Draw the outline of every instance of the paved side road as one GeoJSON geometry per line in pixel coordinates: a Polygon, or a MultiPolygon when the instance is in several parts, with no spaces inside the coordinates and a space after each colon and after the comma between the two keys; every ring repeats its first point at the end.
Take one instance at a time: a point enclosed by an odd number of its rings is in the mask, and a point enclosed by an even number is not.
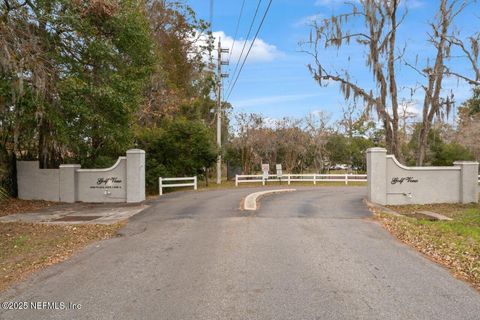
{"type": "Polygon", "coordinates": [[[274,195],[263,199],[259,211],[249,212],[238,210],[240,199],[257,189],[242,189],[168,194],[132,220],[123,232],[123,236],[94,245],[67,262],[49,268],[0,297],[1,301],[59,301],[81,304],[81,310],[0,311],[0,319],[248,319],[476,319],[480,319],[480,295],[463,282],[455,279],[445,270],[394,239],[372,220],[362,201],[366,189],[351,187],[301,188],[296,192],[274,195]]]}

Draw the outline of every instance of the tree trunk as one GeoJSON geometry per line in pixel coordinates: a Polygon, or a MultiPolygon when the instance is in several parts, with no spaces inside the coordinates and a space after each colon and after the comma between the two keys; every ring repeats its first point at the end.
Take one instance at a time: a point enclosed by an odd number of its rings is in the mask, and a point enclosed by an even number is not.
{"type": "Polygon", "coordinates": [[[422,126],[418,139],[417,148],[416,165],[419,166],[423,166],[425,161],[426,155],[426,151],[428,143],[428,131],[429,133],[428,123],[424,122],[423,121],[422,126]]]}
{"type": "Polygon", "coordinates": [[[389,90],[391,102],[392,110],[392,117],[391,121],[392,131],[392,151],[396,158],[399,162],[404,162],[403,155],[401,152],[401,148],[399,136],[398,96],[397,85],[396,81],[395,58],[395,54],[396,32],[397,21],[396,17],[398,5],[398,1],[394,0],[391,5],[391,10],[389,13],[392,27],[391,28],[391,34],[389,38],[388,65],[389,90]]]}
{"type": "Polygon", "coordinates": [[[207,168],[205,168],[205,181],[207,189],[209,185],[208,179],[209,171],[209,169],[207,168]]]}
{"type": "Polygon", "coordinates": [[[38,129],[38,155],[39,165],[41,169],[45,169],[48,168],[48,152],[45,141],[45,122],[43,118],[43,115],[41,115],[41,119],[39,120],[38,129]]]}

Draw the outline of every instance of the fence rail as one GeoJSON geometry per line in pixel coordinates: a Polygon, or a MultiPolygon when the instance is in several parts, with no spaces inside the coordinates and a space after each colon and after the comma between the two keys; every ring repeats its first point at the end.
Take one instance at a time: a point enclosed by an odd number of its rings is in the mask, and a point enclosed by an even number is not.
{"type": "Polygon", "coordinates": [[[192,177],[187,177],[169,178],[165,178],[159,177],[159,195],[163,195],[163,188],[174,187],[193,187],[195,191],[196,189],[197,191],[197,177],[196,176],[192,177]],[[170,183],[164,184],[164,182],[175,182],[177,181],[190,181],[192,182],[182,183],[170,183]]]}
{"type": "Polygon", "coordinates": [[[236,175],[235,180],[235,187],[242,183],[262,183],[262,185],[269,181],[285,181],[289,185],[293,182],[313,182],[314,185],[318,182],[344,182],[347,186],[349,182],[367,182],[367,174],[285,174],[280,177],[276,175],[268,175],[268,179],[265,179],[263,175],[236,175]]]}

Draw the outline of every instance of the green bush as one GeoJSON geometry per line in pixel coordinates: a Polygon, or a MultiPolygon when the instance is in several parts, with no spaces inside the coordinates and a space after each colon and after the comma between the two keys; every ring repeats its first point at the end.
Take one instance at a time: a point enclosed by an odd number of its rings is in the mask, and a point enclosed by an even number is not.
{"type": "Polygon", "coordinates": [[[179,118],[174,120],[164,122],[160,128],[144,128],[140,129],[137,135],[137,146],[146,151],[146,176],[147,192],[151,193],[158,192],[158,177],[164,177],[201,176],[205,175],[205,169],[210,167],[215,163],[218,152],[212,132],[200,121],[193,121],[183,118],[179,118]]]}
{"type": "Polygon", "coordinates": [[[474,160],[474,157],[470,151],[456,142],[446,144],[444,143],[438,145],[434,148],[432,148],[433,153],[431,162],[433,166],[451,166],[455,161],[464,160],[474,160]]]}

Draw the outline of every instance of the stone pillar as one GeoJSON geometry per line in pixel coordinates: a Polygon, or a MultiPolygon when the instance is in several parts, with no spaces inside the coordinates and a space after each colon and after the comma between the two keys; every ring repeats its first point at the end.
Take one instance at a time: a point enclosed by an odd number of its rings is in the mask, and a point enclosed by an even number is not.
{"type": "Polygon", "coordinates": [[[387,150],[383,148],[371,148],[367,150],[367,172],[368,188],[368,200],[374,203],[385,205],[387,204],[387,150]]]}
{"type": "Polygon", "coordinates": [[[81,165],[75,164],[64,164],[59,166],[59,201],[69,203],[73,203],[77,201],[77,189],[76,174],[76,170],[81,168],[81,165]]]}
{"type": "Polygon", "coordinates": [[[126,194],[128,203],[132,203],[140,202],[145,200],[145,151],[138,149],[131,149],[126,152],[127,156],[126,175],[126,194]]]}
{"type": "Polygon", "coordinates": [[[460,175],[460,192],[459,199],[463,204],[475,202],[476,204],[479,200],[478,195],[478,184],[479,164],[478,162],[462,161],[454,162],[454,165],[461,168],[460,175]]]}

